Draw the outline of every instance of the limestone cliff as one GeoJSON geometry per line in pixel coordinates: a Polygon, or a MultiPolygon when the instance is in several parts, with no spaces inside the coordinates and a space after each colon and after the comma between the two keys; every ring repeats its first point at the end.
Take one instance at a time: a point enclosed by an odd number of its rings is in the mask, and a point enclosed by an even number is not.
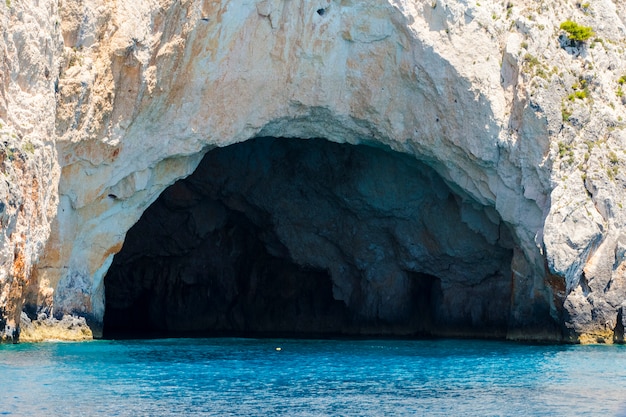
{"type": "Polygon", "coordinates": [[[53,2],[44,2],[37,4],[17,4],[7,1],[0,9],[0,26],[4,35],[0,38],[0,167],[1,176],[0,189],[0,339],[17,337],[19,330],[20,316],[27,294],[36,293],[41,284],[42,303],[52,304],[53,291],[50,283],[39,282],[33,277],[34,267],[43,253],[56,213],[58,198],[59,167],[57,159],[55,128],[55,110],[56,106],[55,87],[58,77],[58,59],[62,50],[57,5],[53,2]]]}
{"type": "MultiPolygon", "coordinates": [[[[319,186],[301,192],[313,206],[328,208],[304,217],[287,173],[312,164],[303,153],[290,169],[271,168],[284,182],[245,188],[259,171],[247,170],[254,159],[233,158],[227,169],[203,168],[214,181],[198,187],[184,217],[193,219],[194,207],[219,206],[226,210],[221,225],[245,216],[235,229],[213,227],[197,233],[218,238],[233,229],[260,236],[253,245],[229,236],[229,246],[257,248],[297,275],[311,268],[330,280],[332,299],[367,322],[391,326],[408,305],[417,316],[427,314],[412,304],[426,303],[424,277],[436,277],[440,290],[429,289],[431,308],[445,334],[478,334],[492,327],[494,335],[517,339],[622,342],[626,290],[624,186],[625,113],[622,86],[626,77],[624,4],[607,0],[576,2],[409,0],[271,0],[240,2],[225,0],[115,2],[107,0],[51,1],[8,1],[0,9],[3,32],[0,104],[4,181],[0,187],[2,238],[0,265],[0,323],[10,338],[23,317],[21,340],[99,336],[109,301],[108,273],[117,252],[115,267],[132,264],[133,255],[150,259],[157,254],[148,242],[124,245],[126,234],[169,185],[192,174],[204,156],[220,148],[260,137],[325,140],[384,149],[395,162],[377,156],[386,169],[355,169],[340,154],[327,157],[343,163],[345,169],[326,169],[319,186]],[[595,35],[584,41],[571,41],[559,25],[568,19],[593,28],[595,35]],[[277,189],[293,196],[290,207],[264,198],[277,189]],[[329,213],[339,218],[333,225],[317,217],[329,213]],[[411,165],[405,157],[419,165],[400,173],[392,167],[411,165]],[[357,229],[360,238],[347,239],[357,229]]],[[[362,165],[377,165],[368,152],[354,151],[362,165]]],[[[124,289],[126,273],[115,285],[124,289]]],[[[173,230],[161,243],[179,236],[173,230]]],[[[220,259],[240,259],[224,252],[220,259]]],[[[220,216],[209,209],[202,216],[220,216]]]]}

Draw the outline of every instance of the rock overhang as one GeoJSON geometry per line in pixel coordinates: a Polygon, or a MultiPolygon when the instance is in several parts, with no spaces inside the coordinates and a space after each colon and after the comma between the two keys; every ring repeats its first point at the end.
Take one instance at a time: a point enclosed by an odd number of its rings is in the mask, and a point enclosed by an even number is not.
{"type": "MultiPolygon", "coordinates": [[[[91,193],[84,193],[85,181],[71,182],[76,176],[68,175],[61,179],[61,191],[70,197],[73,207],[92,217],[95,208],[100,223],[108,216],[118,224],[110,228],[90,227],[85,229],[85,241],[99,241],[114,248],[120,245],[120,236],[165,186],[192,171],[202,152],[213,146],[223,146],[259,135],[308,138],[323,137],[342,142],[380,144],[427,161],[451,184],[485,205],[496,206],[513,223],[517,221],[518,200],[501,203],[509,197],[495,197],[511,191],[498,176],[498,165],[501,159],[500,124],[489,101],[445,59],[415,39],[410,43],[405,30],[371,38],[353,34],[349,39],[328,36],[327,46],[342,53],[327,53],[325,63],[311,59],[298,60],[291,56],[304,47],[291,38],[283,50],[288,60],[277,67],[275,58],[262,77],[252,76],[259,63],[254,58],[264,49],[271,57],[276,46],[274,37],[280,39],[288,29],[264,28],[264,22],[254,22],[267,38],[250,54],[236,54],[216,60],[214,51],[200,46],[208,39],[193,31],[188,34],[184,51],[193,51],[193,58],[186,52],[179,58],[188,61],[184,70],[170,79],[155,80],[162,89],[146,91],[133,97],[122,94],[116,101],[119,108],[129,107],[129,114],[118,111],[118,130],[112,132],[123,135],[123,140],[107,141],[115,156],[95,169],[78,161],[85,171],[100,171],[100,175],[91,177],[97,184],[87,187],[91,193]],[[120,203],[128,210],[120,228],[116,211],[120,203]],[[220,88],[209,88],[219,78],[220,88]],[[122,120],[132,114],[132,125],[122,120]],[[239,99],[236,109],[231,105],[239,99]],[[165,153],[160,143],[166,143],[165,153]],[[117,228],[116,236],[109,236],[117,228]]],[[[108,249],[106,258],[90,253],[74,256],[91,267],[82,273],[94,277],[93,293],[101,294],[101,277],[114,252],[108,249]]],[[[125,79],[125,71],[135,72],[136,62],[117,65],[120,81],[125,79]]],[[[383,8],[397,25],[400,18],[394,8],[383,8]]],[[[249,51],[249,45],[237,44],[247,40],[234,37],[234,48],[249,51]]],[[[534,243],[521,242],[525,252],[536,250],[534,243]]],[[[290,10],[299,20],[302,10],[290,10]]],[[[367,25],[357,25],[359,31],[367,30],[367,25]]],[[[138,91],[144,88],[141,84],[133,87],[138,91]]]]}

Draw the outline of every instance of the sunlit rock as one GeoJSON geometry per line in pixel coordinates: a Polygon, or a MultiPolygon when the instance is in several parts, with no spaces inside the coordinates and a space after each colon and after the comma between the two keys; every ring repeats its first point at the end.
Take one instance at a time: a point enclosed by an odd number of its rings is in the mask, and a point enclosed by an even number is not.
{"type": "MultiPolygon", "coordinates": [[[[392,322],[409,314],[424,315],[426,303],[433,317],[445,317],[446,331],[526,339],[619,342],[624,298],[624,155],[622,70],[623,5],[607,0],[599,0],[584,9],[575,4],[538,4],[526,1],[465,3],[453,1],[265,1],[240,2],[199,0],[113,3],[107,0],[56,1],[9,1],[0,11],[5,36],[0,41],[5,58],[0,64],[0,124],[4,185],[0,185],[0,324],[5,338],[15,339],[23,311],[33,321],[61,322],[64,316],[82,317],[96,337],[100,336],[107,306],[105,276],[125,243],[127,232],[171,184],[192,174],[204,156],[220,148],[263,136],[300,141],[319,137],[331,142],[382,149],[394,158],[374,175],[348,169],[323,180],[317,195],[318,214],[304,212],[298,199],[266,201],[269,191],[289,187],[289,181],[259,185],[263,196],[244,186],[255,177],[253,167],[230,166],[220,173],[242,183],[242,188],[221,189],[234,201],[219,200],[206,189],[197,196],[223,206],[228,220],[238,211],[251,224],[247,231],[268,255],[276,257],[294,274],[320,274],[331,281],[332,304],[365,320],[392,322]],[[568,18],[593,27],[597,38],[565,48],[560,23],[568,18]],[[396,172],[409,160],[423,168],[419,195],[405,195],[417,177],[396,172]],[[441,283],[439,298],[427,300],[411,285],[430,279],[441,283]],[[349,172],[361,178],[349,187],[352,201],[340,204],[341,182],[349,172]],[[438,202],[429,213],[409,214],[422,204],[412,198],[438,202]],[[319,230],[333,230],[332,221],[346,229],[320,236],[319,230]],[[254,217],[263,215],[276,220],[270,225],[254,217]],[[406,301],[387,303],[391,296],[405,297],[406,301]],[[420,301],[411,305],[412,290],[420,301]]],[[[223,234],[216,218],[194,233],[223,234]]],[[[400,329],[425,330],[425,323],[400,329]]],[[[346,329],[355,324],[354,318],[346,316],[346,329]]],[[[295,330],[298,320],[284,321],[295,330]]]]}

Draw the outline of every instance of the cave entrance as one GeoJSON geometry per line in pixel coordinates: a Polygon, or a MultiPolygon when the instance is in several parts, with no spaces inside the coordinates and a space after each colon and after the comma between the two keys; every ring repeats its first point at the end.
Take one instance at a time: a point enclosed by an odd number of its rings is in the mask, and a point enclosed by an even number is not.
{"type": "Polygon", "coordinates": [[[167,188],[129,231],[121,251],[116,255],[104,280],[106,301],[103,337],[178,335],[304,336],[403,336],[440,335],[504,337],[510,309],[512,242],[507,228],[493,209],[481,206],[459,192],[454,192],[433,169],[409,156],[380,148],[333,143],[329,141],[274,138],[258,138],[208,152],[193,174],[167,188]]]}

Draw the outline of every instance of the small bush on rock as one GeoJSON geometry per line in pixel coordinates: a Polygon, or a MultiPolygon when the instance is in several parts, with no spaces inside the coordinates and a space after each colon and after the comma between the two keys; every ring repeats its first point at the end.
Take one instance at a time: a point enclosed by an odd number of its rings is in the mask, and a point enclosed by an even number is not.
{"type": "Polygon", "coordinates": [[[596,34],[593,31],[592,27],[582,26],[577,23],[570,20],[566,20],[566,21],[560,24],[560,29],[565,30],[568,34],[568,38],[573,41],[580,42],[584,42],[596,34]]]}

